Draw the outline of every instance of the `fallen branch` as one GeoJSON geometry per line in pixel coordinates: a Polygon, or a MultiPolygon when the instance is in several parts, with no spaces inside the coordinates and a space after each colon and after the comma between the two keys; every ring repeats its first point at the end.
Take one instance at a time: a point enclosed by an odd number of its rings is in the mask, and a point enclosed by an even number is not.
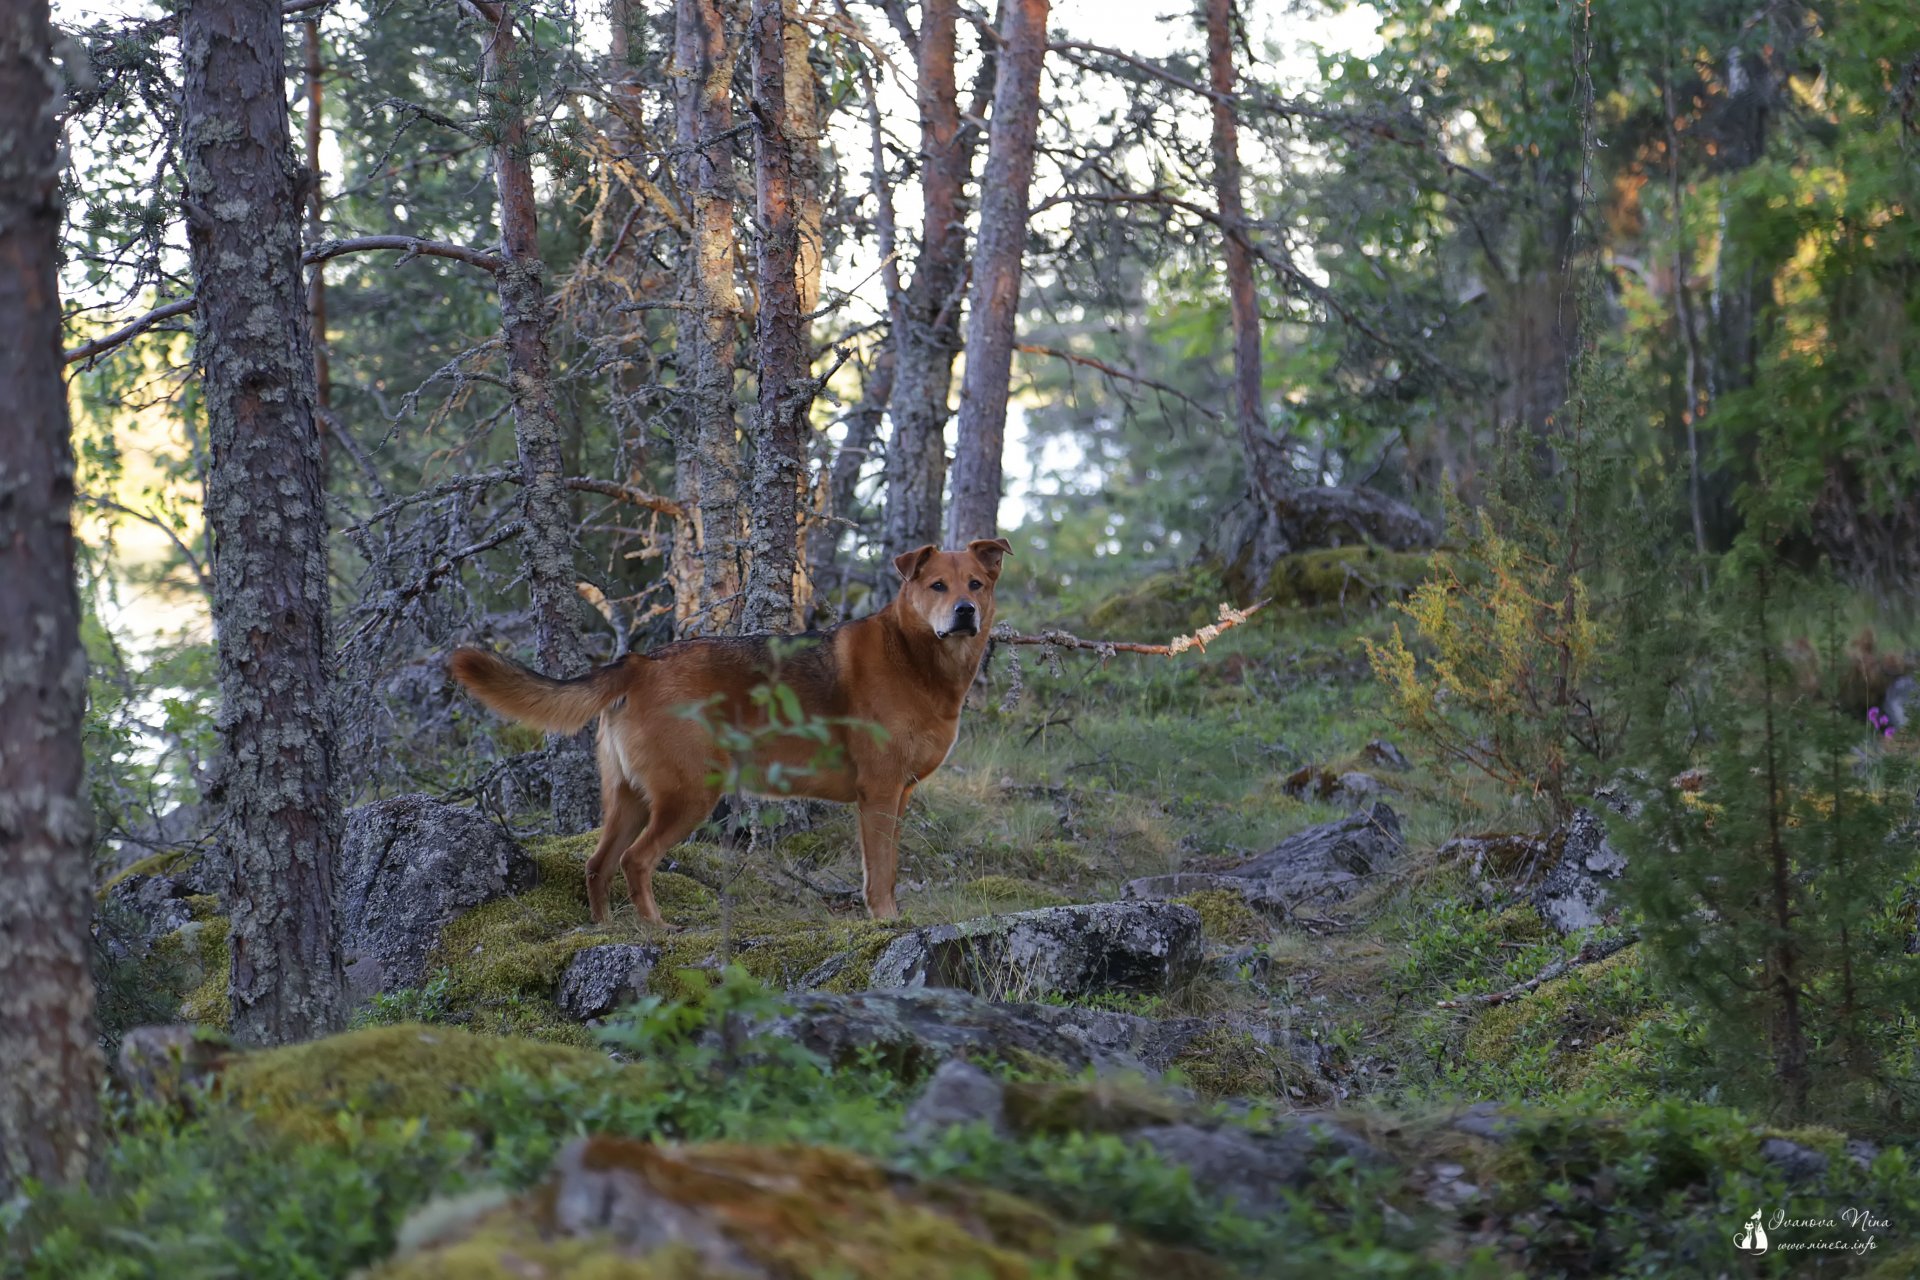
{"type": "Polygon", "coordinates": [[[1243,623],[1269,604],[1271,600],[1262,600],[1242,610],[1223,602],[1219,607],[1219,620],[1190,633],[1159,644],[1083,639],[1060,630],[1049,630],[1036,635],[1020,634],[1005,625],[995,628],[990,636],[996,643],[1008,645],[1035,645],[1053,648],[1092,650],[1106,658],[1121,652],[1173,657],[1194,648],[1205,651],[1206,645],[1226,631],[1243,623]]]}
{"type": "Polygon", "coordinates": [[[1475,1007],[1490,1007],[1508,1002],[1530,993],[1546,983],[1562,977],[1574,969],[1597,963],[1617,953],[1638,940],[1637,934],[1628,932],[1604,938],[1588,939],[1574,956],[1557,961],[1549,965],[1533,978],[1506,990],[1454,1000],[1444,1000],[1436,1003],[1436,1008],[1451,1010],[1475,1007]]]}
{"type": "Polygon", "coordinates": [[[1096,358],[1042,345],[1028,344],[1017,344],[1015,350],[1023,353],[1050,357],[1075,365],[1091,368],[1113,379],[1131,382],[1171,396],[1215,420],[1222,420],[1224,415],[1168,384],[1115,366],[1096,358]]]}

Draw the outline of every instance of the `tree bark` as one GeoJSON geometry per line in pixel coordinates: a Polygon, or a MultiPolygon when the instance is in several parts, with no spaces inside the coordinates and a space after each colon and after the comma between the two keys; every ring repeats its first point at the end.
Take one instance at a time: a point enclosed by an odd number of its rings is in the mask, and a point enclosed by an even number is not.
{"type": "Polygon", "coordinates": [[[1039,84],[1047,43],[1048,0],[1009,0],[999,56],[986,165],[982,180],[980,231],[971,290],[953,482],[952,539],[956,545],[997,535],[1002,483],[1002,453],[1028,216],[1028,202],[1039,116],[1039,84]]]}
{"type": "Polygon", "coordinates": [[[213,540],[213,615],[220,689],[220,759],[213,794],[229,859],[231,1033],[242,1044],[281,1044],[332,1031],[343,1023],[344,993],[334,914],[334,865],[341,829],[331,705],[327,522],[319,440],[314,417],[314,369],[301,267],[302,172],[294,159],[285,91],[285,44],[278,0],[190,0],[182,9],[182,170],[191,264],[196,286],[196,351],[207,418],[206,516],[213,540]]]}
{"type": "MultiPolygon", "coordinates": [[[[323,220],[325,201],[321,180],[322,115],[324,98],[322,50],[318,20],[302,24],[305,81],[306,115],[304,123],[305,163],[311,177],[308,201],[307,242],[316,246],[325,240],[323,220]]],[[[328,415],[331,409],[330,354],[327,339],[327,306],[324,262],[314,264],[308,287],[308,305],[315,361],[315,402],[320,414],[323,472],[327,461],[328,415]]]]}
{"type": "Polygon", "coordinates": [[[795,175],[794,141],[788,130],[785,16],[783,0],[754,0],[750,31],[758,225],[756,343],[758,395],[749,519],[750,558],[739,628],[746,633],[790,632],[797,628],[795,585],[798,545],[798,502],[804,477],[807,417],[811,399],[805,317],[797,273],[801,234],[795,175]]]}
{"type": "MultiPolygon", "coordinates": [[[[980,130],[962,123],[956,75],[958,0],[925,0],[917,42],[916,96],[920,121],[923,216],[912,279],[891,303],[895,368],[889,408],[893,428],[886,455],[885,546],[893,551],[941,541],[947,477],[946,427],[950,413],[953,363],[963,343],[960,316],[967,275],[966,187],[970,179],[980,130]]],[[[876,184],[884,183],[881,152],[875,147],[876,184]]]]}
{"type": "MultiPolygon", "coordinates": [[[[577,622],[580,606],[573,555],[572,519],[547,337],[549,309],[538,237],[538,212],[523,107],[527,94],[512,5],[476,5],[491,24],[483,61],[483,77],[497,112],[498,142],[494,149],[503,263],[496,275],[503,334],[507,347],[516,444],[520,466],[528,584],[535,625],[536,650],[542,671],[558,679],[583,674],[591,665],[577,622]]],[[[552,829],[560,835],[599,826],[598,786],[589,731],[574,736],[548,735],[552,829]]]]}
{"type": "Polygon", "coordinates": [[[676,497],[694,519],[693,548],[675,546],[676,621],[682,635],[726,632],[737,613],[743,578],[740,499],[740,452],[737,436],[734,387],[739,305],[734,278],[734,176],[730,134],[734,125],[731,101],[734,49],[724,25],[733,0],[676,0],[677,136],[681,186],[688,196],[691,230],[685,265],[686,310],[679,347],[693,424],[676,451],[676,497]]]}
{"type": "MultiPolygon", "coordinates": [[[[857,505],[857,485],[862,468],[874,449],[893,385],[895,361],[891,341],[878,352],[866,377],[860,402],[846,415],[844,440],[833,457],[826,487],[825,513],[830,516],[850,520],[857,505]]],[[[816,604],[829,594],[829,579],[836,561],[845,526],[832,522],[816,530],[809,544],[813,598],[816,604]]],[[[844,571],[833,589],[844,586],[844,571]]]]}
{"type": "Polygon", "coordinates": [[[56,103],[50,16],[46,0],[29,0],[0,11],[0,405],[0,607],[0,823],[0,1082],[0,1204],[28,1178],[54,1184],[84,1180],[98,1150],[100,1063],[94,1024],[94,991],[87,960],[92,832],[80,742],[88,673],[79,634],[70,512],[74,489],[71,434],[61,370],[61,311],[55,270],[59,224],[56,103]]]}
{"type": "Polygon", "coordinates": [[[1285,461],[1284,444],[1269,435],[1263,401],[1261,331],[1238,152],[1238,127],[1232,104],[1237,82],[1233,58],[1233,0],[1207,0],[1205,13],[1211,98],[1214,183],[1222,229],[1233,341],[1233,416],[1240,437],[1253,499],[1270,520],[1275,517],[1286,494],[1295,484],[1285,461]]]}

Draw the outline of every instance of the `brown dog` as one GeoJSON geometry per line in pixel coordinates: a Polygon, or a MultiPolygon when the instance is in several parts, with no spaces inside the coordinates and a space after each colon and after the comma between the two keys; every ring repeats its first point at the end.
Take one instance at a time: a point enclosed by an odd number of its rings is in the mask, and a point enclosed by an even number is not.
{"type": "Polygon", "coordinates": [[[719,721],[756,735],[743,771],[758,779],[781,778],[788,784],[779,794],[858,804],[866,905],[875,918],[894,917],[898,827],[915,786],[944,763],[956,739],[962,703],[980,664],[995,614],[994,587],[1010,547],[1005,539],[973,540],[965,551],[942,551],[929,544],[894,559],[904,584],[890,605],[869,617],[801,636],[700,638],[673,643],[645,655],[632,654],[574,680],[551,680],[489,652],[464,647],[452,654],[451,673],[479,701],[504,716],[553,732],[572,733],[601,715],[597,748],[605,823],[585,873],[593,920],[605,924],[615,851],[639,918],[664,924],[652,891],[652,871],[666,852],[705,822],[722,794],[718,778],[729,756],[709,725],[719,721]],[[794,693],[813,734],[769,733],[767,708],[751,695],[774,675],[794,693]]]}

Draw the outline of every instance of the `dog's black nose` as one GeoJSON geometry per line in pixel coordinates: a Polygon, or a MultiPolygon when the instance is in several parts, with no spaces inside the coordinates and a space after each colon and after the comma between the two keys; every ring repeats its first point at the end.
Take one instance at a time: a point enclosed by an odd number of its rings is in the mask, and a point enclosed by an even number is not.
{"type": "Polygon", "coordinates": [[[962,600],[955,607],[955,613],[956,617],[976,615],[977,610],[974,602],[962,600]]]}

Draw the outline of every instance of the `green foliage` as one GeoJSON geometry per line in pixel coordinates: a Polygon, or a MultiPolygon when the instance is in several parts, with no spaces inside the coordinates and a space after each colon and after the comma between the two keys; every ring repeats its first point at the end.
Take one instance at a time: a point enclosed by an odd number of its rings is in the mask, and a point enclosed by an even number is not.
{"type": "Polygon", "coordinates": [[[1822,678],[1810,687],[1790,679],[1779,622],[1786,601],[1820,591],[1781,566],[1771,545],[1755,537],[1724,569],[1712,598],[1634,621],[1636,757],[1645,762],[1644,813],[1614,826],[1629,858],[1627,893],[1644,920],[1645,945],[1657,982],[1698,1024],[1689,1043],[1699,1086],[1789,1114],[1861,1121],[1900,1111],[1910,1092],[1913,1021],[1920,976],[1906,950],[1913,925],[1901,910],[1902,892],[1920,866],[1914,835],[1916,771],[1910,748],[1870,738],[1839,700],[1845,660],[1837,626],[1829,626],[1822,678]],[[1856,768],[1863,741],[1879,758],[1876,770],[1856,768]],[[1699,768],[1699,790],[1681,788],[1679,774],[1699,768]]]}
{"type": "Polygon", "coordinates": [[[448,1022],[452,1011],[449,995],[452,980],[451,971],[443,968],[436,971],[424,987],[375,993],[356,1017],[356,1025],[393,1025],[407,1023],[431,1024],[448,1022]]]}
{"type": "Polygon", "coordinates": [[[1461,549],[1434,553],[1434,573],[1400,606],[1426,647],[1426,658],[1406,642],[1397,623],[1385,643],[1364,641],[1370,664],[1387,691],[1398,726],[1442,761],[1466,765],[1515,792],[1530,795],[1556,816],[1570,808],[1569,786],[1576,759],[1604,745],[1606,730],[1596,719],[1594,682],[1604,634],[1590,607],[1588,586],[1546,547],[1530,546],[1499,528],[1486,512],[1450,511],[1450,536],[1461,549]]]}

